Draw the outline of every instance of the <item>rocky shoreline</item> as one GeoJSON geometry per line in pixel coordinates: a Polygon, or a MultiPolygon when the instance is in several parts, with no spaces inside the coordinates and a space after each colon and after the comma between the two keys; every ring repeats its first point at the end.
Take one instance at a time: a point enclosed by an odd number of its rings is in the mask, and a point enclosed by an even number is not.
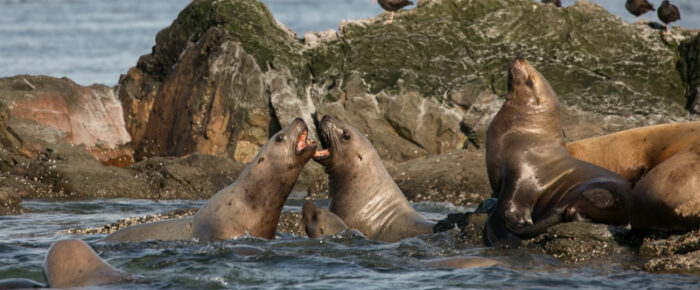
{"type": "MultiPolygon", "coordinates": [[[[484,130],[504,100],[507,63],[517,56],[525,56],[546,76],[561,99],[563,125],[568,142],[645,125],[692,120],[700,108],[700,38],[697,31],[677,30],[670,37],[644,23],[628,24],[585,0],[563,9],[527,0],[452,0],[420,1],[418,8],[398,14],[393,25],[384,25],[382,17],[341,23],[337,31],[309,33],[300,38],[275,20],[263,4],[253,0],[195,0],[166,28],[157,35],[153,53],[142,56],[113,89],[99,84],[84,88],[65,78],[23,75],[0,79],[0,214],[21,214],[21,199],[50,199],[65,200],[103,198],[206,199],[233,181],[271,135],[300,115],[313,128],[317,117],[329,114],[356,127],[373,143],[393,178],[410,201],[447,201],[457,205],[476,205],[491,196],[483,155],[484,130]]],[[[648,240],[637,245],[616,237],[629,235],[626,230],[591,224],[579,225],[565,224],[529,241],[528,245],[566,262],[579,263],[610,255],[623,258],[632,255],[650,257],[640,270],[698,272],[697,232],[648,240]]],[[[298,182],[312,199],[325,198],[327,183],[322,167],[309,162],[298,182]]],[[[476,213],[463,231],[466,244],[476,247],[484,246],[479,237],[482,226],[476,213]]],[[[296,214],[284,214],[279,230],[297,234],[300,226],[296,214]]]]}

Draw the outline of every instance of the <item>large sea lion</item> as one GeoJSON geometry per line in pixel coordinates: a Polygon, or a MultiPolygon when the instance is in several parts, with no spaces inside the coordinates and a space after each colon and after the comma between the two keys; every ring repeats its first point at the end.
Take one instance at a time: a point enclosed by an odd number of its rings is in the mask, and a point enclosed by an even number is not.
{"type": "Polygon", "coordinates": [[[633,183],[634,189],[631,196],[630,213],[630,221],[633,228],[643,230],[678,230],[685,231],[700,228],[700,185],[699,187],[700,171],[697,167],[700,162],[696,151],[700,143],[700,122],[688,122],[690,123],[666,124],[636,128],[598,137],[588,138],[567,144],[567,150],[574,157],[601,166],[619,174],[633,183]]]}
{"type": "Polygon", "coordinates": [[[700,139],[661,163],[646,174],[636,185],[631,195],[630,216],[630,222],[633,229],[642,230],[671,230],[688,231],[700,228],[700,139]]]}
{"type": "Polygon", "coordinates": [[[601,166],[618,174],[634,184],[645,174],[661,163],[680,151],[686,148],[691,144],[700,140],[700,121],[685,123],[665,124],[636,128],[622,131],[607,135],[578,140],[567,144],[567,150],[572,157],[601,166]]]}
{"type": "Polygon", "coordinates": [[[351,228],[358,230],[371,240],[394,242],[405,238],[433,232],[434,223],[427,220],[414,210],[385,168],[373,145],[356,129],[340,121],[334,119],[326,115],[322,119],[319,125],[321,139],[327,148],[316,153],[313,158],[324,167],[329,179],[329,210],[340,218],[351,228]]]}
{"type": "Polygon", "coordinates": [[[100,258],[94,250],[83,241],[75,239],[69,239],[56,242],[50,247],[45,259],[44,268],[44,275],[48,286],[32,280],[23,278],[5,279],[0,281],[0,289],[10,289],[43,288],[47,287],[54,288],[70,288],[102,285],[123,282],[132,282],[136,281],[131,275],[113,267],[100,258]]]}
{"type": "Polygon", "coordinates": [[[132,276],[108,264],[97,255],[94,250],[83,241],[75,239],[57,241],[50,247],[45,260],[45,267],[44,272],[48,285],[53,288],[66,288],[90,286],[115,283],[133,280],[132,276]]]}
{"type": "Polygon", "coordinates": [[[315,152],[316,143],[307,139],[308,129],[304,121],[298,118],[285,128],[275,134],[263,147],[253,161],[250,162],[234,183],[215,194],[194,216],[132,226],[116,232],[105,238],[106,241],[177,240],[188,240],[193,239],[203,242],[219,241],[243,235],[247,233],[252,236],[270,239],[275,237],[278,220],[284,203],[291,191],[303,167],[315,152]]]}
{"type": "Polygon", "coordinates": [[[490,214],[486,226],[486,236],[489,243],[496,246],[520,246],[520,237],[532,236],[542,232],[551,225],[566,221],[590,221],[617,224],[627,224],[629,186],[627,181],[618,175],[604,168],[573,158],[567,153],[560,123],[558,98],[546,79],[525,60],[518,58],[510,67],[508,77],[508,94],[506,100],[488,128],[486,139],[486,162],[489,181],[494,193],[498,195],[498,202],[490,214]]]}

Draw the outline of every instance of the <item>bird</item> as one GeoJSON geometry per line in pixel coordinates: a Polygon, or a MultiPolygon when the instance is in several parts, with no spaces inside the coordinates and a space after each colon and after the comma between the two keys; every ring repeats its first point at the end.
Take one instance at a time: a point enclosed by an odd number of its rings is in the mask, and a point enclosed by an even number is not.
{"type": "Polygon", "coordinates": [[[625,6],[625,7],[631,14],[635,15],[635,22],[637,21],[639,16],[649,11],[650,10],[654,11],[655,10],[653,4],[649,3],[647,0],[627,0],[625,6]]]}
{"type": "Polygon", "coordinates": [[[559,0],[542,0],[542,3],[548,4],[547,3],[553,4],[557,7],[561,7],[561,1],[559,0]]]}
{"type": "Polygon", "coordinates": [[[378,1],[379,4],[384,10],[392,12],[391,17],[387,22],[386,20],[385,24],[389,24],[393,22],[394,15],[396,11],[406,6],[414,4],[413,3],[413,2],[406,0],[376,0],[374,1],[378,1]]]}
{"type": "Polygon", "coordinates": [[[667,35],[671,34],[668,24],[675,21],[680,20],[680,15],[679,10],[676,5],[670,4],[669,0],[664,0],[659,8],[657,12],[659,19],[664,22],[666,26],[666,30],[663,35],[667,35]]]}

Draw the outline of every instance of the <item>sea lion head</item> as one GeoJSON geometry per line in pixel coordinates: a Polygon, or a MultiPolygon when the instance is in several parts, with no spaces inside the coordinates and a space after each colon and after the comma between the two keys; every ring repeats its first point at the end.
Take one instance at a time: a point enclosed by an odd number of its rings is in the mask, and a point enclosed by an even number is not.
{"type": "Polygon", "coordinates": [[[284,128],[273,135],[260,151],[253,161],[256,168],[262,168],[269,169],[269,172],[283,172],[292,169],[301,169],[304,165],[313,155],[316,150],[316,142],[307,138],[308,134],[308,129],[306,124],[301,118],[297,118],[284,128]]]}
{"type": "Polygon", "coordinates": [[[323,208],[311,202],[305,202],[302,208],[302,221],[307,235],[311,238],[315,238],[329,235],[333,235],[344,231],[348,229],[348,227],[338,216],[323,208]]]}
{"type": "Polygon", "coordinates": [[[523,58],[517,58],[510,67],[508,73],[508,89],[507,102],[519,107],[524,106],[530,110],[534,109],[535,111],[558,109],[558,99],[554,91],[544,76],[543,76],[523,58]]]}
{"type": "Polygon", "coordinates": [[[329,116],[325,115],[322,119],[319,125],[320,137],[324,149],[315,153],[313,159],[325,167],[327,171],[332,171],[333,167],[338,164],[343,164],[345,168],[362,168],[377,158],[375,149],[362,133],[353,127],[329,116]]]}

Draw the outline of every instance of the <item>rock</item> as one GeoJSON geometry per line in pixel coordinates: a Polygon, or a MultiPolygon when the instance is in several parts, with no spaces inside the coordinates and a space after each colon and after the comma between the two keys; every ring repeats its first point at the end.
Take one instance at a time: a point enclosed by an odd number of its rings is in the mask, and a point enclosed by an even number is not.
{"type": "Polygon", "coordinates": [[[301,236],[307,236],[302,221],[301,212],[283,211],[280,217],[278,224],[277,231],[279,232],[301,236]]]}
{"type": "Polygon", "coordinates": [[[134,161],[130,149],[123,146],[132,140],[126,130],[121,105],[111,88],[101,85],[86,87],[80,86],[65,78],[60,79],[43,76],[31,76],[22,75],[8,78],[0,78],[0,140],[0,144],[7,149],[20,152],[28,156],[36,154],[48,145],[63,142],[84,147],[103,163],[124,166],[134,161]]]}
{"type": "Polygon", "coordinates": [[[97,228],[70,228],[57,233],[60,234],[84,235],[105,234],[110,234],[127,227],[139,224],[159,221],[167,219],[187,217],[195,214],[199,210],[196,208],[192,208],[188,209],[181,209],[169,212],[143,216],[139,217],[120,219],[110,224],[97,228]]]}
{"type": "Polygon", "coordinates": [[[679,51],[683,61],[679,63],[679,69],[686,83],[686,107],[691,113],[700,114],[700,34],[681,43],[679,47],[679,51]]]}
{"type": "MultiPolygon", "coordinates": [[[[119,230],[130,226],[139,224],[159,221],[167,219],[188,217],[197,214],[198,208],[191,208],[189,209],[179,209],[174,211],[143,216],[121,219],[113,223],[96,228],[70,228],[57,233],[60,234],[84,235],[105,234],[110,234],[119,230]]],[[[283,211],[278,222],[278,232],[280,232],[302,236],[306,236],[301,219],[301,213],[297,212],[283,211]]],[[[3,196],[0,192],[0,198],[3,196]]]]}
{"type": "Polygon", "coordinates": [[[697,273],[700,269],[700,251],[689,252],[691,253],[673,255],[665,257],[655,258],[650,260],[644,264],[643,268],[645,271],[658,272],[682,272],[697,273]]]}
{"type": "Polygon", "coordinates": [[[144,181],[136,177],[136,171],[110,166],[106,166],[102,164],[83,148],[64,143],[60,143],[48,147],[37,155],[37,157],[22,164],[17,165],[17,171],[22,172],[27,179],[46,185],[31,194],[30,198],[50,198],[73,199],[98,198],[157,198],[144,181]]]}
{"type": "Polygon", "coordinates": [[[23,213],[22,203],[20,194],[9,187],[0,186],[0,216],[9,215],[14,215],[23,213]]]}
{"type": "MultiPolygon", "coordinates": [[[[671,235],[664,238],[656,238],[652,236],[645,238],[639,248],[639,256],[647,258],[655,258],[667,256],[680,256],[700,251],[700,229],[683,234],[671,235]]],[[[658,261],[653,263],[658,265],[658,261]]]]}
{"type": "Polygon", "coordinates": [[[158,199],[208,199],[220,190],[233,183],[246,166],[228,158],[224,158],[198,153],[194,153],[181,157],[155,157],[136,163],[128,168],[137,172],[140,179],[147,180],[158,199]]]}
{"type": "Polygon", "coordinates": [[[483,153],[463,150],[458,150],[444,154],[423,157],[400,163],[393,163],[387,162],[387,169],[407,198],[412,202],[427,201],[446,201],[458,205],[467,205],[480,203],[491,196],[491,191],[486,171],[483,153]]]}
{"type": "Polygon", "coordinates": [[[628,231],[623,229],[608,225],[583,222],[569,222],[558,224],[547,229],[547,232],[535,238],[525,241],[525,244],[529,247],[551,255],[563,262],[577,264],[591,261],[595,259],[599,259],[608,258],[612,256],[618,257],[622,254],[631,255],[631,251],[627,248],[619,244],[616,239],[624,237],[628,231]]]}
{"type": "Polygon", "coordinates": [[[325,115],[330,115],[339,120],[350,124],[364,134],[371,142],[382,159],[387,160],[396,160],[400,161],[409,160],[421,156],[426,156],[428,152],[409,140],[401,137],[392,126],[390,122],[383,117],[383,112],[379,107],[379,103],[376,96],[366,93],[367,88],[362,80],[359,76],[351,76],[346,84],[344,84],[344,89],[336,91],[339,101],[322,103],[317,108],[317,114],[318,122],[325,115]]]}
{"type": "MultiPolygon", "coordinates": [[[[313,119],[329,114],[356,127],[367,136],[385,160],[403,161],[463,148],[468,134],[481,139],[506,90],[506,66],[517,56],[524,56],[547,77],[563,103],[563,124],[570,141],[644,125],[688,119],[683,108],[694,84],[694,74],[679,71],[676,64],[683,63],[691,72],[697,63],[689,43],[681,54],[676,45],[660,38],[657,31],[644,25],[628,24],[595,4],[583,0],[563,9],[526,0],[447,0],[423,1],[409,13],[401,15],[399,25],[383,25],[380,18],[342,22],[337,32],[308,33],[301,39],[277,22],[261,2],[250,0],[196,0],[184,9],[172,25],[159,33],[152,53],[141,58],[136,66],[120,79],[117,93],[124,106],[127,127],[135,144],[137,158],[164,155],[180,156],[197,152],[232,158],[241,163],[248,162],[268,137],[295,117],[303,117],[313,129],[313,119]]],[[[682,39],[696,39],[693,32],[679,32],[682,39]]]]}
{"type": "MultiPolygon", "coordinates": [[[[297,78],[308,79],[308,70],[298,71],[295,66],[285,64],[301,58],[299,42],[291,37],[287,29],[278,25],[264,5],[256,1],[193,1],[178,17],[171,26],[158,34],[152,54],[141,57],[137,65],[121,78],[117,91],[124,106],[128,129],[134,141],[137,158],[162,155],[182,156],[194,152],[231,157],[242,163],[249,162],[271,135],[285,125],[284,120],[279,125],[270,102],[270,89],[267,84],[275,85],[275,93],[281,97],[287,97],[285,80],[289,80],[291,87],[296,88],[297,78]]],[[[302,89],[292,92],[298,96],[302,89]]]]}

